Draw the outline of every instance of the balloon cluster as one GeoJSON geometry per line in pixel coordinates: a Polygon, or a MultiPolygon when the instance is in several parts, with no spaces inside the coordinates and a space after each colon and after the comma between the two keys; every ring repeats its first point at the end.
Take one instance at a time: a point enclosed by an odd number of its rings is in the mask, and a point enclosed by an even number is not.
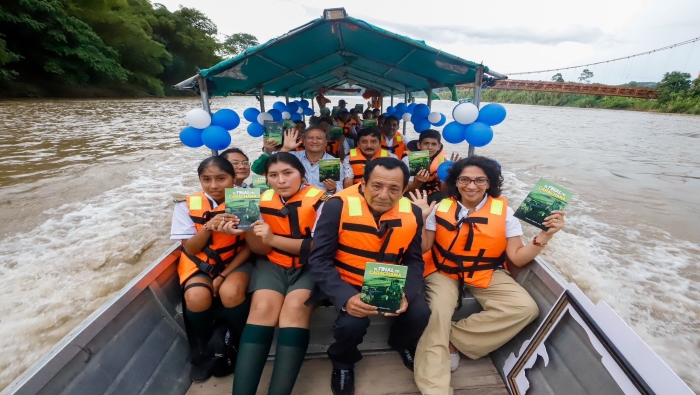
{"type": "Polygon", "coordinates": [[[302,115],[310,116],[314,114],[313,110],[309,107],[311,102],[305,100],[295,100],[287,104],[280,101],[274,103],[273,108],[262,114],[258,109],[252,107],[245,109],[243,114],[244,118],[250,122],[247,128],[249,135],[253,137],[259,137],[263,135],[264,131],[264,121],[279,121],[286,120],[297,121],[302,120],[302,115]]]}
{"type": "Polygon", "coordinates": [[[228,109],[221,109],[212,115],[208,112],[202,109],[192,109],[186,115],[186,120],[189,126],[183,129],[180,133],[180,139],[183,144],[189,147],[197,148],[203,145],[212,150],[224,150],[231,144],[231,136],[229,132],[239,126],[240,122],[240,118],[235,111],[228,109]]]}
{"type": "Polygon", "coordinates": [[[490,143],[493,138],[493,133],[492,126],[499,124],[506,118],[506,110],[501,104],[491,103],[485,106],[479,110],[473,103],[459,103],[453,110],[452,114],[454,121],[447,124],[443,129],[442,133],[444,140],[455,145],[465,140],[471,145],[475,147],[482,147],[490,143]]]}
{"type": "Polygon", "coordinates": [[[392,115],[406,122],[412,122],[415,131],[419,133],[429,129],[433,126],[439,127],[445,124],[446,120],[445,115],[438,112],[431,112],[429,107],[425,104],[420,104],[412,103],[408,105],[402,102],[394,106],[388,106],[385,115],[392,115]]]}

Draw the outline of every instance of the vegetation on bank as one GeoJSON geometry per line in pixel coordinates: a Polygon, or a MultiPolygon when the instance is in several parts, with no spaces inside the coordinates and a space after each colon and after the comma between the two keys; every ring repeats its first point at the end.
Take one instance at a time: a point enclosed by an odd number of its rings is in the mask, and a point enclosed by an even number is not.
{"type": "Polygon", "coordinates": [[[0,94],[7,96],[27,96],[20,93],[56,96],[91,95],[145,95],[162,96],[175,93],[170,86],[195,74],[197,67],[208,67],[253,45],[258,45],[257,39],[252,35],[240,33],[217,40],[219,33],[216,25],[197,9],[182,7],[173,13],[163,6],[146,0],[4,0],[0,6],[0,94]]]}

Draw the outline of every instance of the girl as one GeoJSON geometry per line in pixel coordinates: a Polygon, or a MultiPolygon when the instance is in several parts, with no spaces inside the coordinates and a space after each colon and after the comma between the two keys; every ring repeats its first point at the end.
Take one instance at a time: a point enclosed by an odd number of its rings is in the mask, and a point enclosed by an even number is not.
{"type": "Polygon", "coordinates": [[[237,148],[229,148],[218,155],[229,161],[232,165],[235,171],[234,183],[234,187],[241,188],[245,188],[250,187],[244,181],[250,176],[251,166],[250,161],[243,151],[237,148]]]}

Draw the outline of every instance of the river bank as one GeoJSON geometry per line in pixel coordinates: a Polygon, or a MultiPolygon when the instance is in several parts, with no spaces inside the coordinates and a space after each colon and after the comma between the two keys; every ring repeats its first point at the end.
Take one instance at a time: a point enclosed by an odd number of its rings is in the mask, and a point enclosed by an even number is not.
{"type": "MultiPolygon", "coordinates": [[[[143,88],[130,84],[94,85],[76,85],[53,82],[44,82],[40,83],[34,82],[11,81],[0,85],[0,100],[7,99],[58,99],[62,98],[73,99],[93,99],[112,98],[117,99],[140,98],[157,98],[144,87],[143,88]]],[[[166,97],[174,97],[191,96],[192,92],[183,92],[167,88],[165,91],[166,97]]]]}

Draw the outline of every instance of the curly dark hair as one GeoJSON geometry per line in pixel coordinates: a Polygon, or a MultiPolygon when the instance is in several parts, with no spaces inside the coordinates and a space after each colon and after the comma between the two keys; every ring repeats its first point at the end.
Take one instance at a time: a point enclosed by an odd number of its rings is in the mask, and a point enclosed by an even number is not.
{"type": "Polygon", "coordinates": [[[490,197],[500,197],[502,186],[504,180],[501,173],[501,167],[495,160],[485,157],[476,155],[466,158],[464,158],[454,163],[449,169],[446,181],[449,196],[459,200],[461,196],[457,187],[457,179],[465,168],[472,166],[476,166],[483,170],[489,180],[489,186],[486,192],[490,197]]]}

